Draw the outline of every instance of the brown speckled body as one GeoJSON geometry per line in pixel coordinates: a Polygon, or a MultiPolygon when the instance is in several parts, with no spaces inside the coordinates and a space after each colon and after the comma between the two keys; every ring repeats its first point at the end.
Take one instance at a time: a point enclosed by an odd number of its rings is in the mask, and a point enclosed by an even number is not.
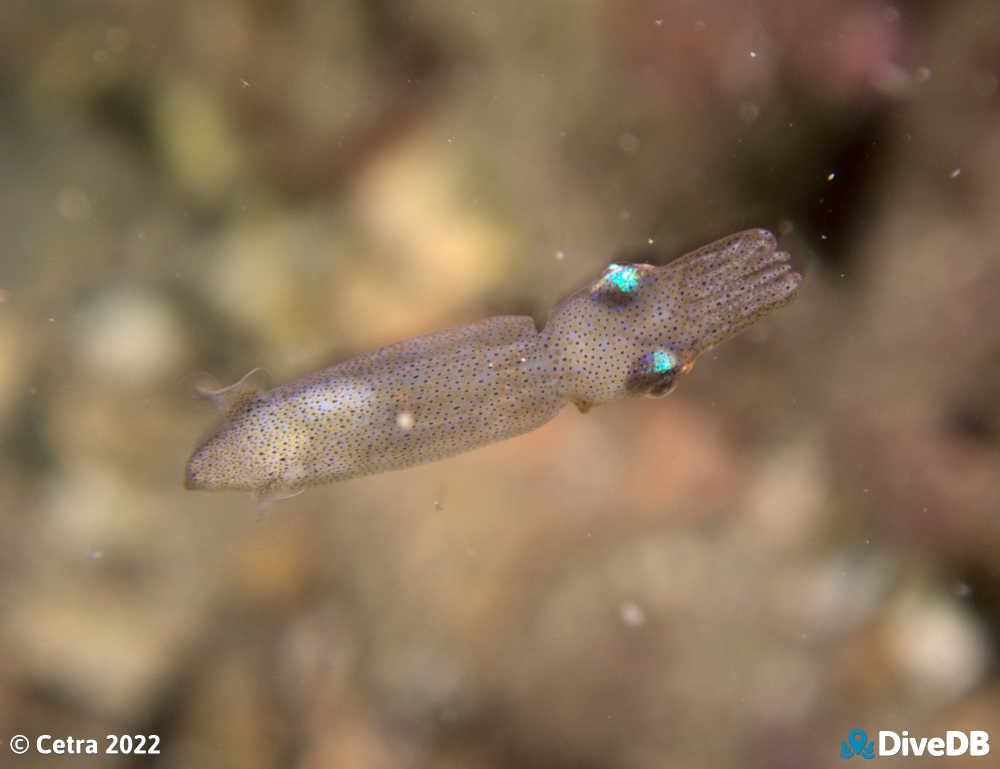
{"type": "Polygon", "coordinates": [[[774,236],[764,230],[751,230],[726,237],[659,268],[648,265],[611,265],[601,278],[557,304],[541,333],[530,318],[504,315],[392,344],[262,393],[236,385],[222,426],[195,450],[187,466],[186,487],[250,489],[258,496],[293,493],[305,487],[433,461],[535,429],[554,417],[571,400],[583,411],[593,405],[637,394],[663,395],[671,389],[677,376],[688,371],[697,355],[792,299],[802,278],[787,265],[788,254],[776,251],[774,236]]]}

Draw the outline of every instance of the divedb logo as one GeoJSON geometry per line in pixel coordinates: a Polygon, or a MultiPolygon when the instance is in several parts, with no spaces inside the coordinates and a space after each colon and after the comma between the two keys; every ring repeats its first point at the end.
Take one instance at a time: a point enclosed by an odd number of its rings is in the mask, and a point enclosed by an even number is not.
{"type": "Polygon", "coordinates": [[[967,756],[979,757],[988,755],[990,751],[989,735],[988,731],[976,730],[967,731],[948,730],[944,736],[928,737],[912,737],[908,731],[897,732],[889,730],[882,730],[877,733],[877,740],[869,740],[865,730],[855,729],[849,733],[847,740],[841,741],[841,757],[846,759],[858,756],[864,759],[872,759],[878,756],[967,756]]]}

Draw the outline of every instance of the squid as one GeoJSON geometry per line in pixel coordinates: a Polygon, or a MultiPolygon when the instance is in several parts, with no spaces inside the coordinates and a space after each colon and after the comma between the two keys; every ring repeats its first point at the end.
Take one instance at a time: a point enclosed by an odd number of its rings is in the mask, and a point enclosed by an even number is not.
{"type": "Polygon", "coordinates": [[[253,384],[253,371],[231,387],[207,392],[224,413],[221,425],[196,447],[186,465],[185,488],[249,490],[258,501],[295,494],[311,486],[409,467],[445,458],[534,430],[554,418],[567,402],[584,412],[597,405],[640,395],[661,396],[669,393],[702,353],[794,299],[802,279],[790,266],[788,253],[777,249],[775,237],[764,229],[752,229],[724,237],[659,267],[642,263],[611,263],[601,276],[555,305],[542,331],[528,316],[499,316],[401,341],[358,356],[266,391],[253,384]]]}

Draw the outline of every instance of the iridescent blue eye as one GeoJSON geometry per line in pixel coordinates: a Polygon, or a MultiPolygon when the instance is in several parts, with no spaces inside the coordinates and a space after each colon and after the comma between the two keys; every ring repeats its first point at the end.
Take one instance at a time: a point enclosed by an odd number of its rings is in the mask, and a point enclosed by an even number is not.
{"type": "Polygon", "coordinates": [[[623,307],[628,305],[636,299],[645,274],[653,268],[648,265],[638,264],[632,264],[620,265],[615,263],[608,266],[603,275],[591,288],[591,294],[592,298],[607,305],[617,307],[623,307]]]}
{"type": "Polygon", "coordinates": [[[653,372],[664,373],[673,370],[676,366],[673,356],[667,350],[657,350],[652,354],[651,367],[653,372]]]}
{"type": "Polygon", "coordinates": [[[638,285],[639,275],[639,271],[636,267],[629,265],[610,264],[604,278],[619,290],[626,293],[630,292],[636,289],[638,285]]]}
{"type": "Polygon", "coordinates": [[[672,389],[675,378],[680,369],[674,356],[668,350],[660,349],[643,355],[634,362],[626,382],[626,389],[632,393],[649,395],[655,397],[666,395],[672,389]]]}

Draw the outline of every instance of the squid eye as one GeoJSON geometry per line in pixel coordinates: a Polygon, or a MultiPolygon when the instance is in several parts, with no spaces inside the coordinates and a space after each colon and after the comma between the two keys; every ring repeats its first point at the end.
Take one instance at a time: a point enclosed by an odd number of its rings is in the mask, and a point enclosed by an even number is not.
{"type": "Polygon", "coordinates": [[[650,265],[642,264],[611,264],[605,271],[602,277],[590,287],[591,298],[600,303],[614,307],[624,307],[635,301],[647,276],[653,269],[650,265]]]}
{"type": "Polygon", "coordinates": [[[628,293],[635,290],[638,286],[640,273],[636,266],[632,265],[625,265],[611,264],[606,270],[604,275],[602,281],[623,293],[628,293]]]}
{"type": "Polygon", "coordinates": [[[676,377],[675,372],[672,372],[652,386],[646,394],[650,397],[659,398],[667,395],[672,392],[676,385],[676,377]]]}
{"type": "Polygon", "coordinates": [[[659,349],[643,355],[634,363],[626,382],[626,389],[630,392],[636,394],[646,394],[653,397],[661,397],[668,394],[674,387],[676,377],[682,370],[675,356],[665,349],[659,349]]]}

